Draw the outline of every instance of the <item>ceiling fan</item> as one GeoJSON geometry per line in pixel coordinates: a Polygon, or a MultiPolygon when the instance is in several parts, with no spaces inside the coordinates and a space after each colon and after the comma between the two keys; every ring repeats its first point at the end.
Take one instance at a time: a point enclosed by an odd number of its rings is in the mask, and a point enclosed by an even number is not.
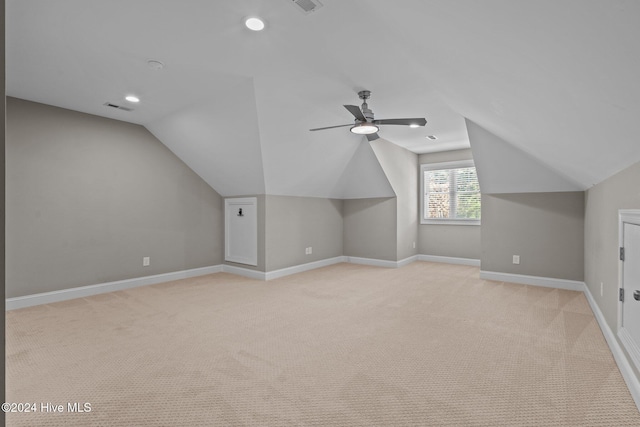
{"type": "Polygon", "coordinates": [[[355,123],[342,125],[310,129],[310,131],[314,131],[351,126],[350,132],[357,134],[365,135],[370,142],[379,138],[378,133],[380,125],[401,125],[413,127],[425,126],[427,122],[425,118],[411,118],[389,119],[374,119],[374,113],[368,106],[367,101],[370,97],[371,92],[367,90],[358,91],[359,98],[363,100],[361,108],[354,105],[343,105],[355,118],[355,123]]]}

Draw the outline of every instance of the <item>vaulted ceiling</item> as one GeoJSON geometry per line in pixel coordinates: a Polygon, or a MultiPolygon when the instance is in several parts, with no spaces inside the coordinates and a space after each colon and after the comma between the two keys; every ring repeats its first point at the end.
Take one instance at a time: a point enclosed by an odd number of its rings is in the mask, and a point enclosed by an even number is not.
{"type": "MultiPolygon", "coordinates": [[[[384,127],[380,136],[417,153],[464,148],[472,144],[479,168],[493,171],[489,190],[503,192],[494,162],[508,163],[523,156],[558,178],[558,184],[545,182],[545,192],[587,188],[640,159],[636,121],[640,114],[640,2],[621,0],[436,0],[322,0],[323,7],[307,15],[291,0],[213,1],[209,0],[6,0],[7,95],[143,125],[222,195],[273,194],[330,197],[385,197],[390,191],[364,138],[351,134],[347,127],[311,133],[310,128],[350,123],[351,117],[342,104],[359,104],[357,90],[372,90],[370,105],[378,118],[427,117],[425,128],[384,127]],[[252,32],[243,26],[243,18],[259,14],[268,24],[263,32],[252,32]],[[130,92],[141,97],[140,104],[130,105],[123,99],[130,92]],[[146,64],[151,59],[163,62],[166,67],[157,71],[146,64]],[[104,106],[105,102],[132,107],[132,112],[104,106]],[[359,170],[371,185],[364,185],[354,176],[359,170]],[[467,133],[465,117],[474,129],[467,133]],[[436,142],[424,138],[435,134],[436,142]]],[[[509,191],[532,191],[526,176],[510,181],[509,191]]]]}

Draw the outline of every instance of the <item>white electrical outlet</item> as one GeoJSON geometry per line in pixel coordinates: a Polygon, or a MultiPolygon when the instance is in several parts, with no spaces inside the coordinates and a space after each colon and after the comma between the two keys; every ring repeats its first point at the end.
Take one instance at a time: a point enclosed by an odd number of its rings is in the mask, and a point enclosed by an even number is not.
{"type": "Polygon", "coordinates": [[[309,250],[308,254],[312,254],[312,247],[307,248],[309,249],[309,250]]]}
{"type": "Polygon", "coordinates": [[[416,247],[416,243],[414,240],[413,245],[414,250],[416,247]]]}
{"type": "Polygon", "coordinates": [[[520,264],[520,256],[518,255],[513,255],[513,264],[520,264]]]}
{"type": "Polygon", "coordinates": [[[603,282],[601,282],[600,287],[600,294],[602,298],[603,295],[603,289],[604,285],[603,282]]]}
{"type": "Polygon", "coordinates": [[[143,267],[150,266],[150,257],[143,257],[143,267]]]}

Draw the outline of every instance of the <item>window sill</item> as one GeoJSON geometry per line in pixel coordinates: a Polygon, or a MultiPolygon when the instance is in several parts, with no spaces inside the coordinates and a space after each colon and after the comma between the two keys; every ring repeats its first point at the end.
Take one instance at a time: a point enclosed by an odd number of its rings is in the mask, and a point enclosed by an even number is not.
{"type": "Polygon", "coordinates": [[[453,219],[431,220],[427,220],[421,219],[421,225],[453,225],[460,226],[458,225],[465,226],[480,226],[482,221],[478,220],[457,220],[453,219]]]}

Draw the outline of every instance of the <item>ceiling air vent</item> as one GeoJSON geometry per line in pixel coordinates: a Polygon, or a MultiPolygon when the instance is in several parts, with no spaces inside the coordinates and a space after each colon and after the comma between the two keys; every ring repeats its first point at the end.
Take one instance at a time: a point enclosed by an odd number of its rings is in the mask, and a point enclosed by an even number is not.
{"type": "Polygon", "coordinates": [[[437,137],[433,135],[429,135],[425,138],[427,138],[431,140],[436,140],[437,138],[437,137]]]}
{"type": "Polygon", "coordinates": [[[126,107],[118,105],[108,102],[107,102],[102,105],[104,105],[111,108],[118,109],[126,111],[133,111],[133,109],[131,108],[126,107]]]}
{"type": "Polygon", "coordinates": [[[291,0],[294,4],[298,6],[302,13],[307,14],[314,12],[319,8],[323,7],[322,3],[318,0],[291,0]]]}

